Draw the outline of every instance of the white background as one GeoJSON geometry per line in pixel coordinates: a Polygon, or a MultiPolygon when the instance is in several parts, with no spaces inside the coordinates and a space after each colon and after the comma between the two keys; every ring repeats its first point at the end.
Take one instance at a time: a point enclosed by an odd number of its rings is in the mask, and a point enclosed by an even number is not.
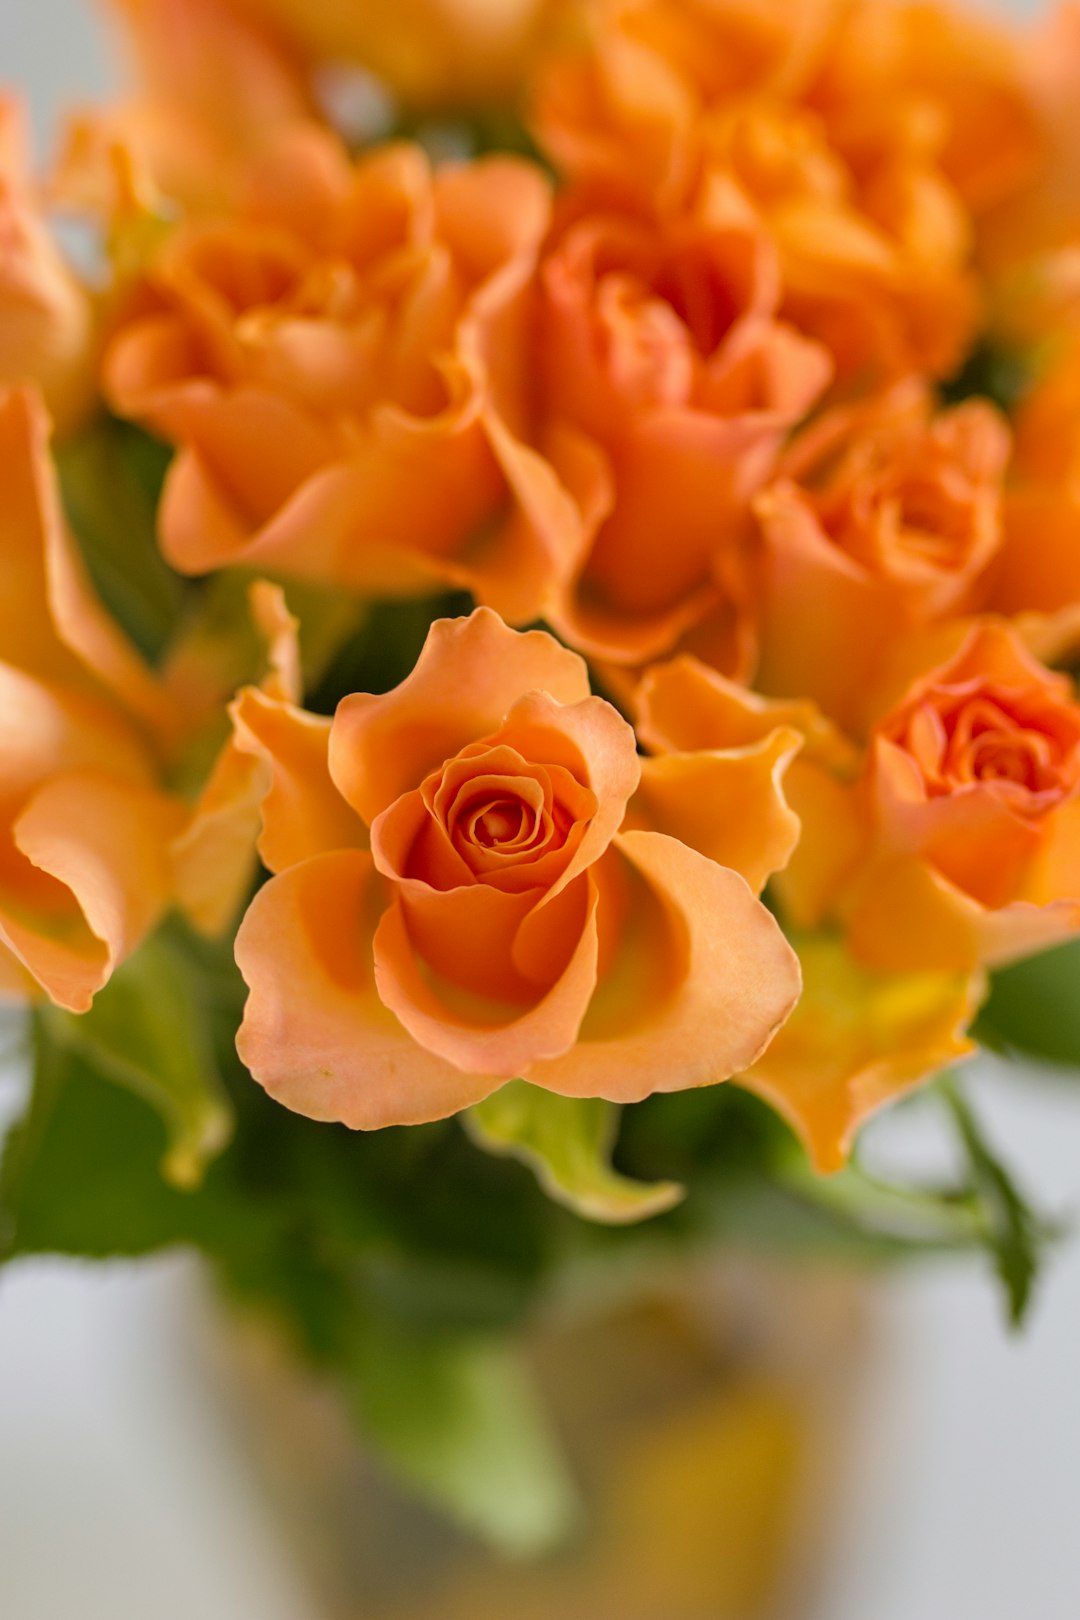
{"type": "MultiPolygon", "coordinates": [[[[171,1260],[138,1267],[88,1268],[57,1262],[20,1266],[0,1281],[0,1620],[312,1620],[310,1608],[281,1552],[259,1496],[234,1453],[188,1352],[189,1318],[195,1287],[188,1262],[171,1260]]],[[[831,1585],[824,1601],[798,1620],[1079,1620],[1080,1607],[1080,1236],[1050,1266],[1026,1335],[1010,1340],[1002,1329],[996,1292],[975,1265],[916,1271],[877,1287],[879,1357],[862,1399],[858,1446],[831,1585]]],[[[1080,1080],[1070,1086],[1030,1071],[997,1072],[988,1066],[975,1079],[975,1101],[1043,1204],[1080,1213],[1080,1080]]],[[[31,88],[36,122],[43,137],[58,104],[86,97],[109,78],[104,39],[90,0],[0,0],[0,79],[31,88]]],[[[939,1150],[925,1109],[873,1128],[880,1153],[922,1166],[939,1150]]],[[[15,1078],[0,1076],[0,1112],[14,1104],[15,1078]]]]}

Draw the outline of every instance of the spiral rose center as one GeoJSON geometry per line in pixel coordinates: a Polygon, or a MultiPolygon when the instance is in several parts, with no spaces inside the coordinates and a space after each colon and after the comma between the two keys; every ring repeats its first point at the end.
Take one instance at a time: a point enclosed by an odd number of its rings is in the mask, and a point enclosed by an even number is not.
{"type": "Polygon", "coordinates": [[[535,822],[535,816],[527,817],[524,805],[519,801],[503,801],[490,805],[478,812],[473,819],[471,830],[474,838],[486,848],[519,843],[527,820],[531,823],[535,822]]]}

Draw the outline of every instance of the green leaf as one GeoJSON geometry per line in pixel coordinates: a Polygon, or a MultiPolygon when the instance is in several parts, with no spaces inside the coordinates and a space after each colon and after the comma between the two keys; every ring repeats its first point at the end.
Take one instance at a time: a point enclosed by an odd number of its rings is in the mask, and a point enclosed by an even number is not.
{"type": "Polygon", "coordinates": [[[171,452],[137,428],[109,417],[100,417],[75,438],[56,446],[56,460],[65,507],[92,579],[106,605],[145,657],[154,663],[166,647],[191,588],[167,566],[156,541],[156,513],[162,483],[171,452]]]}
{"type": "Polygon", "coordinates": [[[1072,941],[1062,946],[1020,961],[993,974],[990,995],[981,1012],[974,1031],[976,1038],[998,1049],[1015,1050],[1049,1062],[1080,1067],[1080,941],[1072,941]]]}
{"type": "Polygon", "coordinates": [[[159,1166],[166,1139],[161,1119],[135,1095],[98,1076],[81,1055],[45,1039],[39,1028],[33,1089],[25,1116],[8,1133],[0,1166],[0,1261],[28,1254],[61,1253],[89,1259],[142,1255],[184,1242],[221,1246],[232,1233],[251,1224],[247,1209],[230,1206],[215,1188],[205,1187],[195,1194],[181,1192],[162,1180],[159,1166]]]}
{"type": "Polygon", "coordinates": [[[139,1094],[159,1112],[168,1130],[168,1145],[161,1172],[177,1187],[190,1188],[200,1183],[208,1163],[224,1146],[232,1131],[232,1113],[222,1085],[208,1031],[205,1026],[192,968],[183,952],[159,933],[118,969],[86,1014],[74,1015],[51,1007],[44,1015],[51,1040],[83,1055],[97,1073],[139,1094]]]}
{"type": "Polygon", "coordinates": [[[996,1271],[1005,1290],[1010,1326],[1020,1328],[1026,1315],[1045,1243],[1055,1235],[1053,1228],[1030,1208],[1009,1172],[987,1143],[977,1120],[952,1076],[943,1077],[938,1084],[955,1121],[969,1164],[972,1186],[982,1206],[984,1239],[993,1257],[996,1271]]]}
{"type": "Polygon", "coordinates": [[[683,1198],[683,1189],[673,1182],[640,1183],[613,1170],[609,1159],[618,1129],[619,1111],[616,1105],[602,1100],[561,1097],[519,1079],[506,1085],[462,1116],[476,1143],[491,1153],[513,1156],[532,1168],[548,1195],[588,1219],[609,1224],[628,1224],[669,1210],[683,1198]]]}
{"type": "Polygon", "coordinates": [[[540,1410],[531,1383],[510,1345],[502,1340],[409,1334],[382,1319],[361,1325],[352,1364],[352,1391],[362,1428],[393,1470],[407,1483],[509,1557],[533,1557],[559,1544],[573,1528],[580,1512],[575,1489],[540,1410]]]}

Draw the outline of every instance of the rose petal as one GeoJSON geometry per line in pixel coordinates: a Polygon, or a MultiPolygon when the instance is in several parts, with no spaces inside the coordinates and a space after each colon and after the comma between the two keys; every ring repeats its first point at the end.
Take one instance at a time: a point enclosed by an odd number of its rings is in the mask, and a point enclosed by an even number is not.
{"type": "Polygon", "coordinates": [[[249,687],[231,705],[236,746],[269,766],[268,779],[264,777],[261,805],[262,831],[258,841],[259,854],[270,871],[278,871],[316,854],[340,848],[364,847],[367,836],[362,822],[342,799],[330,777],[327,759],[332,722],[249,687]]]}
{"type": "Polygon", "coordinates": [[[76,772],[52,778],[31,798],[14,827],[15,844],[31,864],[69,889],[74,904],[66,919],[43,918],[38,929],[32,921],[5,916],[0,924],[5,941],[53,999],[71,1011],[84,1012],[118,963],[132,951],[165,911],[173,892],[169,847],[183,812],[177,804],[154,790],[92,772],[76,772]]]}
{"type": "MultiPolygon", "coordinates": [[[[555,1062],[535,1062],[525,1077],[560,1094],[633,1102],[650,1094],[718,1082],[751,1066],[797,1002],[800,980],[798,961],[772,916],[753,895],[743,878],[664,834],[630,830],[620,835],[604,865],[620,863],[615,886],[627,888],[625,920],[619,926],[614,950],[576,1045],[555,1062]]],[[[615,909],[612,895],[604,893],[601,907],[615,909]]]]}
{"type": "Polygon", "coordinates": [[[281,1104],[312,1119],[340,1122],[358,1130],[417,1123],[445,1117],[486,1097],[499,1082],[462,1071],[418,1045],[377,997],[373,975],[371,933],[381,902],[368,853],[341,851],[311,858],[271,879],[257,894],[236,935],[236,960],[250,991],[236,1049],[256,1080],[281,1104]]]}
{"type": "Polygon", "coordinates": [[[740,873],[757,894],[770,876],[786,866],[799,840],[800,823],[785,796],[783,784],[788,767],[803,743],[799,732],[780,727],[759,743],[741,749],[668,755],[643,760],[641,786],[630,806],[632,824],[670,835],[719,863],[740,873]]]}
{"type": "Polygon", "coordinates": [[[435,621],[413,672],[396,688],[381,696],[358,694],[344,699],[338,708],[330,735],[330,773],[341,794],[369,824],[376,815],[468,744],[493,735],[518,699],[530,691],[545,691],[557,704],[577,704],[590,695],[586,664],[544,632],[519,633],[509,629],[493,611],[481,607],[467,618],[435,621]]]}
{"type": "Polygon", "coordinates": [[[877,974],[854,963],[840,941],[825,936],[804,941],[799,951],[804,975],[804,995],[791,1018],[760,1060],[738,1080],[783,1115],[802,1139],[816,1169],[824,1175],[841,1169],[858,1129],[869,1115],[977,1049],[967,1033],[984,991],[983,976],[922,971],[895,975],[877,974]]]}
{"type": "MultiPolygon", "coordinates": [[[[541,1059],[559,1056],[573,1045],[595,986],[598,954],[595,889],[590,880],[582,878],[576,918],[562,917],[568,951],[567,964],[553,986],[527,1009],[483,1001],[471,1004],[465,995],[452,996],[449,984],[433,985],[421,970],[403,906],[394,905],[385,913],[376,932],[374,944],[376,981],[383,1001],[424,1048],[448,1060],[464,1071],[513,1079],[541,1059]]],[[[503,965],[490,955],[491,942],[477,932],[478,982],[498,987],[503,965]]],[[[491,921],[493,890],[456,890],[455,896],[477,896],[476,928],[491,921]]],[[[444,939],[443,948],[471,949],[473,942],[458,931],[453,940],[444,939]]],[[[527,900],[527,896],[499,895],[498,899],[509,906],[527,900]]]]}

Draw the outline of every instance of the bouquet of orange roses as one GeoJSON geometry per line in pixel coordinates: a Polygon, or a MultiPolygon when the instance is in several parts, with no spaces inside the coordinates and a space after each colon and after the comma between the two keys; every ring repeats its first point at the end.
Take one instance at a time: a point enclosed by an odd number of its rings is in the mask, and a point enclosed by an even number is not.
{"type": "MultiPolygon", "coordinates": [[[[879,1256],[987,1247],[1021,1316],[1047,1225],[1026,1206],[951,1076],[935,1086],[964,1153],[955,1184],[884,1187],[851,1159],[862,1121],[984,1045],[1080,1062],[1080,705],[1068,670],[1080,651],[1080,27],[1072,11],[1020,40],[938,0],[413,0],[387,16],[368,0],[110,0],[135,68],[121,100],[74,113],[49,171],[32,173],[17,100],[0,107],[0,979],[33,1052],[33,1086],[0,1170],[0,1252],[105,1256],[195,1245],[230,1289],[281,1312],[311,1356],[359,1387],[381,1353],[427,1369],[464,1334],[505,1335],[562,1265],[723,1238],[879,1256]]],[[[380,1407],[374,1437],[428,1485],[426,1471],[380,1407]]]]}

